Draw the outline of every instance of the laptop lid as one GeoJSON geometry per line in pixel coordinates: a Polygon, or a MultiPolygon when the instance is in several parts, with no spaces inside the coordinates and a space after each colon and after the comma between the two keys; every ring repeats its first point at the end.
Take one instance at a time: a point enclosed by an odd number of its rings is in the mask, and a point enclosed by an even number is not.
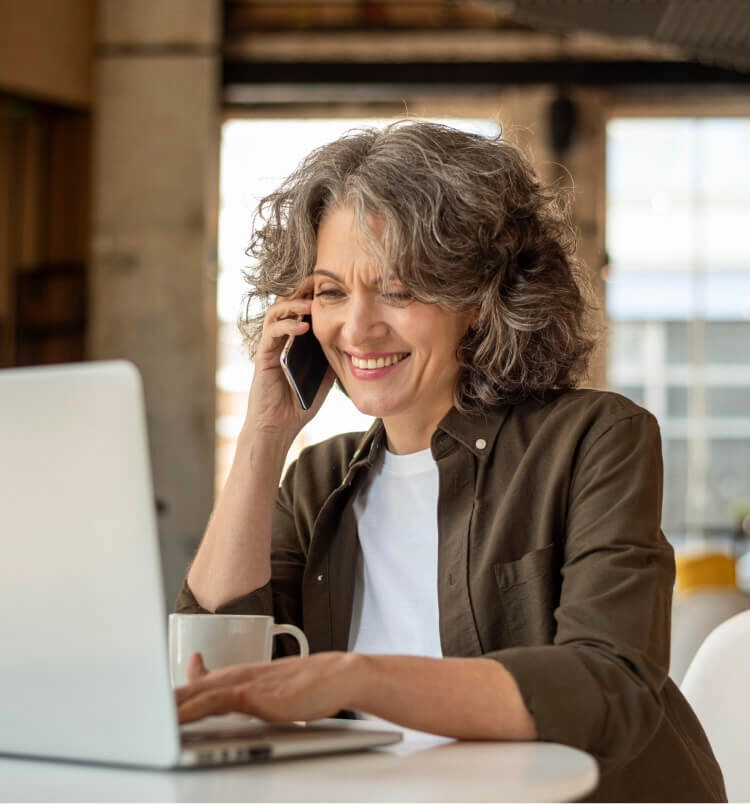
{"type": "Polygon", "coordinates": [[[0,670],[0,753],[105,763],[162,767],[248,761],[357,750],[400,741],[401,731],[369,728],[367,724],[343,721],[314,723],[307,727],[271,724],[230,716],[187,726],[187,742],[182,747],[170,679],[164,598],[142,386],[137,368],[124,360],[0,370],[0,670]]]}
{"type": "Polygon", "coordinates": [[[168,767],[177,763],[180,748],[175,708],[168,670],[165,609],[141,380],[135,366],[123,361],[0,370],[0,610],[0,753],[168,767]]]}

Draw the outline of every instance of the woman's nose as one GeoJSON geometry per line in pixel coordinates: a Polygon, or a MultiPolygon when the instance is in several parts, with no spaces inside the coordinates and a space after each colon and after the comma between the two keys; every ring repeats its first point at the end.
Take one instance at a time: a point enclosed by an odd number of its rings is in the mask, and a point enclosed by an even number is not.
{"type": "Polygon", "coordinates": [[[355,346],[365,344],[384,335],[388,327],[378,314],[377,306],[367,299],[352,298],[347,310],[343,328],[345,337],[351,345],[355,346]]]}

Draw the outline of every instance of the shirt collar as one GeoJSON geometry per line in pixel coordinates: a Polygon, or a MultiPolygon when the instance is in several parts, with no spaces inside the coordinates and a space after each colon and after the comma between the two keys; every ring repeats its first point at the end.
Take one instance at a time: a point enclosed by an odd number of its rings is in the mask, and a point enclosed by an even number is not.
{"type": "Polygon", "coordinates": [[[502,405],[497,408],[489,410],[464,413],[452,408],[441,421],[438,426],[436,435],[441,432],[446,434],[469,450],[478,458],[485,458],[491,454],[499,432],[511,409],[511,405],[502,405]]]}
{"type": "Polygon", "coordinates": [[[368,466],[372,464],[380,449],[385,443],[386,437],[383,423],[381,419],[376,419],[367,432],[363,434],[356,449],[349,462],[349,471],[356,466],[366,465],[368,466]]]}
{"type": "MultiPolygon", "coordinates": [[[[489,411],[462,413],[453,407],[441,420],[433,437],[433,452],[441,433],[460,443],[480,459],[486,457],[491,453],[500,430],[510,411],[511,405],[503,405],[489,411]]],[[[386,440],[384,425],[381,419],[376,419],[370,428],[362,437],[349,463],[349,469],[362,465],[371,465],[386,440]]]]}

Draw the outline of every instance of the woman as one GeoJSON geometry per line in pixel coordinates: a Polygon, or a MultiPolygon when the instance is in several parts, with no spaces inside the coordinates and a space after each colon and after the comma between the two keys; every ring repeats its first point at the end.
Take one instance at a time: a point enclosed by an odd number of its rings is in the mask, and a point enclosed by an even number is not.
{"type": "Polygon", "coordinates": [[[313,656],[208,673],[195,656],[191,684],[178,692],[181,720],[239,709],[269,720],[309,720],[353,709],[414,729],[467,739],[551,740],[580,747],[596,756],[602,776],[595,796],[605,800],[719,800],[725,796],[721,776],[699,723],[667,675],[674,554],[660,531],[662,468],[658,425],[648,412],[616,394],[576,389],[593,345],[571,230],[552,190],[542,186],[518,150],[508,143],[425,122],[400,122],[383,129],[354,132],[313,152],[279,190],[260,203],[261,224],[250,246],[259,268],[251,273],[248,311],[263,302],[264,318],[246,317],[245,328],[254,351],[255,372],[234,463],[178,601],[178,610],[265,613],[305,628],[313,656]],[[335,378],[360,410],[378,418],[368,434],[342,435],[303,451],[279,485],[284,459],[295,436],[318,409],[335,378]],[[306,314],[331,366],[311,410],[301,410],[278,365],[286,337],[307,331],[306,314]]]}

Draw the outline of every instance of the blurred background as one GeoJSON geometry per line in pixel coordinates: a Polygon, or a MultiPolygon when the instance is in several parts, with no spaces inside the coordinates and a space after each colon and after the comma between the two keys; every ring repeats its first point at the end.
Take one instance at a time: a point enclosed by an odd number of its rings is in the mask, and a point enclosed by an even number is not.
{"type": "MultiPolygon", "coordinates": [[[[679,551],[706,550],[736,559],[746,553],[750,521],[750,5],[743,0],[360,0],[0,0],[0,367],[110,358],[130,358],[144,376],[167,594],[173,600],[231,461],[252,371],[236,327],[253,207],[309,150],[351,128],[410,116],[429,117],[490,134],[499,130],[528,150],[544,178],[573,185],[581,251],[599,297],[608,332],[594,362],[590,384],[619,391],[650,409],[661,423],[665,459],[664,530],[679,551]]],[[[294,448],[343,430],[362,429],[368,422],[336,392],[294,448]]]]}

